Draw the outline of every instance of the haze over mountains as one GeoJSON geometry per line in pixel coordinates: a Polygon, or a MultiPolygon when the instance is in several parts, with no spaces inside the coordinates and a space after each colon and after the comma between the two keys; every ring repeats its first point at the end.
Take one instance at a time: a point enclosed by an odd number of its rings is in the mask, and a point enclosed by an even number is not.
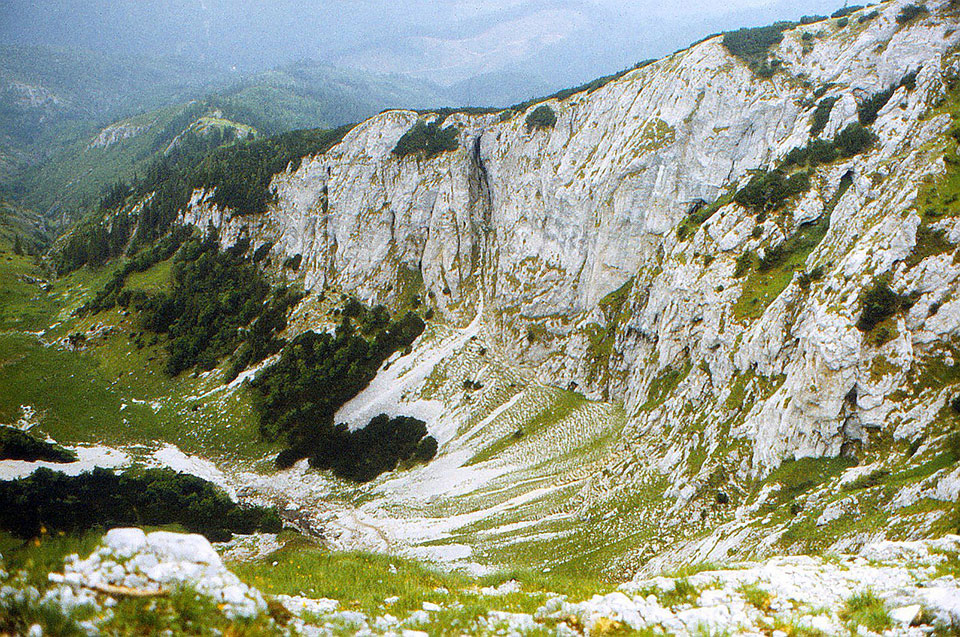
{"type": "Polygon", "coordinates": [[[343,67],[409,75],[449,88],[456,102],[500,106],[594,78],[683,47],[708,34],[735,27],[765,24],[781,19],[798,19],[802,13],[828,13],[844,5],[841,0],[814,0],[800,4],[784,0],[739,0],[690,4],[616,0],[497,0],[481,2],[462,0],[387,2],[383,0],[249,3],[241,0],[164,0],[149,2],[118,1],[43,0],[36,2],[8,1],[1,9],[0,36],[10,42],[90,49],[116,55],[180,56],[206,64],[211,71],[245,74],[304,59],[317,60],[343,67]]]}

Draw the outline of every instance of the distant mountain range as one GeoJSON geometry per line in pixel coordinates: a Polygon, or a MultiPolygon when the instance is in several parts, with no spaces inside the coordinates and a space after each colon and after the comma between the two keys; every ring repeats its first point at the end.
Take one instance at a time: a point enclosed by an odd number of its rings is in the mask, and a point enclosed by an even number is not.
{"type": "Polygon", "coordinates": [[[22,46],[0,46],[0,188],[17,201],[44,214],[71,219],[97,199],[107,185],[149,164],[176,136],[214,112],[226,127],[250,127],[255,135],[268,135],[299,128],[330,127],[361,120],[389,107],[433,107],[455,104],[453,93],[428,82],[395,75],[343,70],[316,62],[297,63],[244,77],[179,58],[119,58],[97,53],[22,46]]]}

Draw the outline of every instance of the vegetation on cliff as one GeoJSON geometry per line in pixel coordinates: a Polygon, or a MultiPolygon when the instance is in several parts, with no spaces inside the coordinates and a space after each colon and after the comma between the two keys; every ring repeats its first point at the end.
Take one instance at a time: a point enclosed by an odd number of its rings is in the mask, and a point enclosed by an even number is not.
{"type": "Polygon", "coordinates": [[[435,120],[429,123],[419,121],[399,139],[392,153],[402,158],[411,155],[417,155],[427,160],[431,159],[443,153],[455,150],[458,146],[459,130],[454,126],[441,127],[435,120]]]}

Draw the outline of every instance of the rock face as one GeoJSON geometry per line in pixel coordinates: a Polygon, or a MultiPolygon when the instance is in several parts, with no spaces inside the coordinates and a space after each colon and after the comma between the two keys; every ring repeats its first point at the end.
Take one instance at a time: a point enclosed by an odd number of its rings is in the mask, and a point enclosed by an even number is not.
{"type": "MultiPolygon", "coordinates": [[[[183,220],[204,227],[212,221],[226,243],[248,230],[256,241],[275,241],[278,253],[303,256],[302,276],[306,287],[343,289],[368,302],[398,306],[415,293],[450,327],[466,327],[524,378],[622,405],[625,422],[603,467],[590,476],[586,493],[622,489],[622,476],[668,481],[669,515],[678,520],[691,500],[712,501],[718,485],[734,483],[718,501],[747,502],[744,485],[792,459],[848,456],[862,461],[896,459],[942,453],[953,416],[945,411],[956,381],[954,341],[960,333],[956,218],[924,219],[916,205],[918,194],[950,170],[952,84],[960,68],[958,14],[954,2],[926,2],[928,13],[904,24],[898,19],[907,0],[893,0],[849,15],[792,29],[770,53],[783,63],[773,78],[759,78],[715,37],[625,75],[594,91],[546,102],[558,119],[551,129],[529,128],[524,113],[446,115],[441,124],[459,129],[459,148],[430,159],[393,154],[398,139],[418,121],[441,118],[408,111],[388,111],[357,126],[335,147],[274,178],[277,201],[266,214],[241,218],[211,205],[208,192],[196,192],[183,220]],[[728,196],[811,140],[812,114],[826,99],[834,102],[820,138],[829,140],[859,119],[858,107],[889,88],[890,98],[867,126],[876,139],[868,151],[811,168],[809,191],[761,215],[732,201],[728,196]],[[880,280],[905,299],[898,312],[869,334],[857,329],[863,292],[880,280]],[[704,221],[687,215],[716,200],[716,211],[704,221]],[[756,265],[755,258],[770,256],[770,267],[756,265]],[[738,273],[738,260],[753,267],[738,273]]],[[[954,475],[933,474],[904,501],[915,502],[919,493],[956,493],[954,475]]],[[[814,517],[824,527],[859,509],[853,500],[814,517]]],[[[508,392],[475,419],[442,427],[462,433],[499,406],[511,410],[508,392]]],[[[699,511],[707,520],[715,509],[703,504],[699,511]]],[[[422,382],[403,391],[411,395],[424,390],[422,382]]]]}
{"type": "Polygon", "coordinates": [[[109,531],[104,538],[103,546],[81,561],[75,554],[65,565],[64,572],[50,574],[51,582],[60,586],[47,593],[56,597],[61,605],[69,609],[86,604],[97,606],[97,593],[109,594],[118,588],[154,594],[166,594],[176,587],[187,586],[195,588],[198,593],[211,597],[228,617],[252,617],[266,610],[266,604],[260,592],[243,583],[223,565],[220,557],[204,536],[158,531],[147,534],[136,528],[117,528],[109,531]]]}
{"type": "MultiPolygon", "coordinates": [[[[777,390],[763,394],[736,429],[754,442],[753,463],[759,471],[792,456],[838,455],[845,443],[864,440],[863,429],[898,422],[897,407],[890,399],[910,365],[960,328],[950,298],[958,268],[941,256],[908,270],[902,262],[914,245],[919,218],[910,209],[923,177],[943,170],[933,151],[950,120],[930,110],[943,95],[960,35],[950,3],[929,3],[931,15],[905,27],[896,20],[902,1],[883,4],[878,17],[861,22],[862,11],[842,27],[834,20],[793,29],[773,52],[786,69],[771,79],[759,79],[714,38],[631,73],[593,92],[547,103],[559,118],[552,130],[528,129],[523,117],[449,115],[443,123],[460,129],[460,148],[430,160],[392,155],[396,141],[422,116],[406,111],[389,111],[358,126],[334,149],[275,180],[280,203],[263,218],[227,221],[229,214],[206,207],[200,192],[187,219],[203,225],[208,219],[234,229],[253,224],[289,254],[304,254],[308,286],[335,284],[370,302],[392,302],[413,285],[450,321],[466,324],[480,309],[496,340],[518,364],[535,366],[541,379],[563,387],[572,381],[592,395],[625,401],[629,411],[645,403],[650,383],[664,370],[694,365],[675,401],[720,399],[736,376],[749,372],[777,380],[777,390]],[[915,88],[899,87],[871,129],[880,138],[869,153],[817,170],[812,191],[778,219],[761,222],[736,203],[723,207],[683,242],[675,230],[693,204],[745,183],[751,171],[774,166],[787,151],[808,142],[811,113],[821,98],[837,98],[823,136],[828,138],[857,119],[856,103],[896,83],[916,71],[915,88]],[[802,223],[820,218],[833,198],[828,233],[805,267],[825,266],[823,282],[807,292],[792,282],[758,315],[744,320],[733,313],[744,282],[731,276],[735,258],[747,250],[769,251],[802,223]],[[875,352],[855,328],[858,294],[873,276],[893,272],[895,286],[923,295],[892,342],[875,352]],[[626,284],[625,319],[614,325],[599,309],[603,298],[626,284]],[[892,359],[894,374],[873,381],[865,372],[879,355],[892,359]],[[610,354],[596,355],[589,335],[610,328],[610,354]],[[812,48],[804,46],[804,33],[813,33],[812,48]],[[525,339],[534,325],[541,339],[525,339]],[[842,175],[853,181],[840,193],[842,175]]],[[[675,416],[669,403],[645,419],[660,422],[675,416]]]]}

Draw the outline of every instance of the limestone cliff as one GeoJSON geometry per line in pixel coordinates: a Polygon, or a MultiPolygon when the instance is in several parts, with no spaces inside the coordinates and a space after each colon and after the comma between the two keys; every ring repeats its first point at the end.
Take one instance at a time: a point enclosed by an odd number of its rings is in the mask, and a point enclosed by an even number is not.
{"type": "MultiPolygon", "coordinates": [[[[430,159],[392,154],[399,138],[417,122],[441,118],[408,111],[388,111],[357,126],[333,149],[274,179],[278,200],[264,216],[237,217],[206,204],[208,193],[197,192],[184,219],[202,226],[213,220],[229,242],[244,226],[288,255],[302,254],[307,287],[347,289],[366,301],[398,305],[415,293],[436,310],[439,322],[477,336],[499,356],[498,369],[516,369],[525,382],[569,388],[622,407],[622,430],[572,500],[589,504],[592,492],[616,490],[625,476],[659,484],[675,519],[693,501],[709,528],[756,514],[764,499],[744,485],[795,458],[849,456],[862,462],[903,460],[941,449],[956,417],[949,413],[960,319],[957,217],[923,217],[918,195],[934,193],[950,171],[952,87],[960,70],[958,8],[953,1],[926,2],[928,13],[908,22],[897,20],[905,3],[898,0],[790,30],[770,53],[783,64],[771,78],[761,78],[714,37],[621,77],[594,91],[546,102],[558,118],[552,129],[529,128],[522,113],[447,115],[442,124],[459,129],[459,148],[430,159]],[[821,138],[829,141],[858,119],[858,107],[889,88],[893,93],[868,128],[876,139],[867,151],[812,167],[810,189],[764,215],[730,198],[757,174],[781,165],[789,151],[809,144],[815,111],[832,102],[821,138]],[[858,329],[863,293],[879,280],[909,302],[872,332],[858,329]],[[743,505],[738,514],[716,513],[714,499],[743,505]],[[704,220],[696,214],[715,201],[713,213],[704,220]]],[[[425,389],[423,374],[406,389],[443,402],[446,415],[468,413],[449,429],[461,434],[497,408],[512,408],[509,391],[458,413],[448,393],[425,389]]],[[[945,468],[903,495],[907,507],[925,490],[945,490],[943,500],[956,500],[960,475],[945,468]]],[[[474,373],[490,375],[489,366],[473,366],[474,373]]]]}

